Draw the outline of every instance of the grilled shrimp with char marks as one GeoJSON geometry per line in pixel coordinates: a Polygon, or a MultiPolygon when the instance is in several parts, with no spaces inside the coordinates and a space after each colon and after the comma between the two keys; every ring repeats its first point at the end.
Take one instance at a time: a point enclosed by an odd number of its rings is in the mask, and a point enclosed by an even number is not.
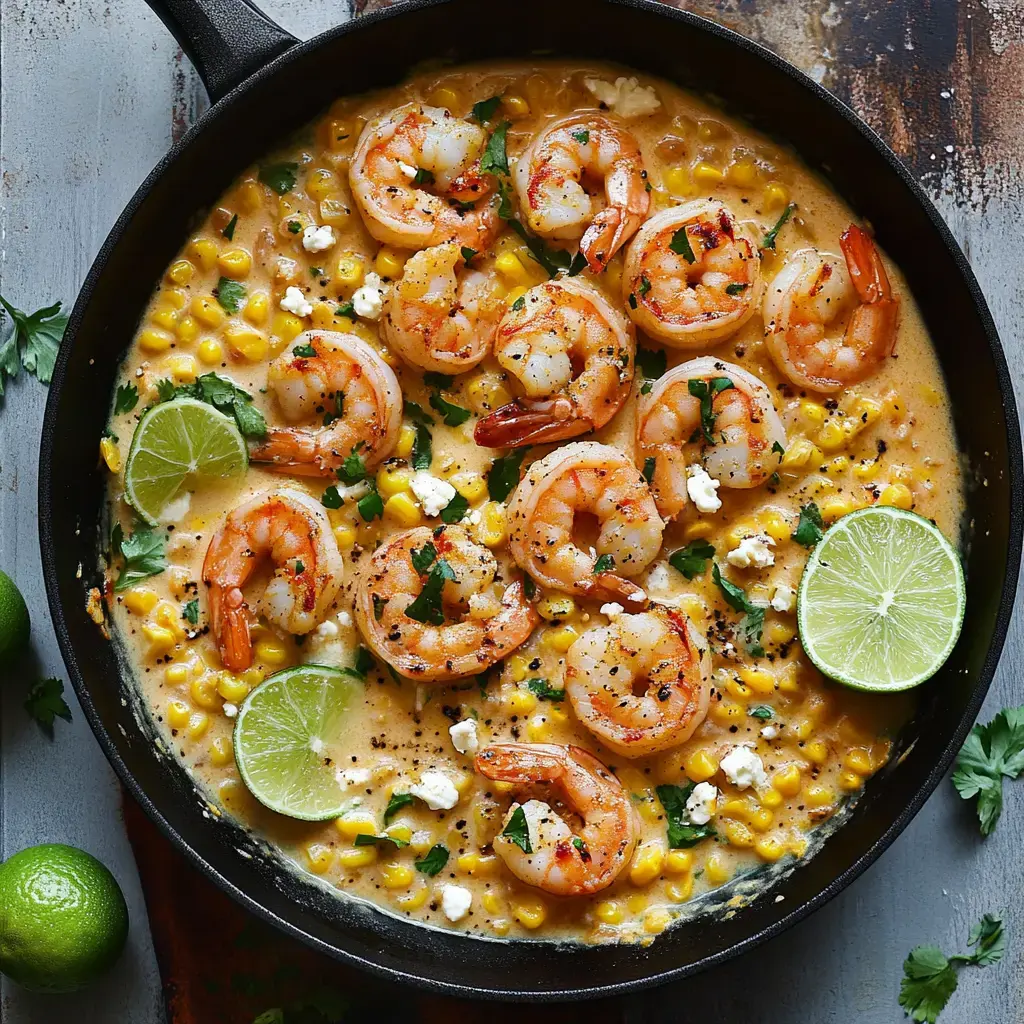
{"type": "Polygon", "coordinates": [[[632,799],[615,776],[595,756],[579,747],[550,744],[502,743],[486,747],[475,757],[475,769],[487,778],[512,784],[518,791],[537,794],[523,803],[513,803],[504,819],[504,827],[521,807],[527,827],[526,850],[501,833],[491,845],[517,879],[557,896],[578,896],[597,892],[609,886],[627,866],[635,849],[640,829],[632,799]]]}

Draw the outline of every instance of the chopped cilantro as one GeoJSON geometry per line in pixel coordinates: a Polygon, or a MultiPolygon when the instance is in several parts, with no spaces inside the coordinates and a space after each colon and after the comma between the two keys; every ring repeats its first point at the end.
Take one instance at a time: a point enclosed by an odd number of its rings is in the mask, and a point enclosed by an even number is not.
{"type": "Polygon", "coordinates": [[[614,567],[614,557],[609,554],[602,554],[596,559],[593,572],[598,573],[610,572],[614,567]]]}
{"type": "Polygon", "coordinates": [[[430,185],[434,183],[435,179],[433,172],[422,168],[418,168],[412,180],[412,184],[417,186],[426,185],[430,185]]]}
{"type": "Polygon", "coordinates": [[[236,212],[232,217],[227,225],[222,232],[223,237],[230,241],[233,240],[234,233],[238,222],[238,216],[236,212]]]}
{"type": "Polygon", "coordinates": [[[474,257],[478,255],[479,251],[467,246],[462,246],[460,252],[463,260],[467,265],[472,261],[474,257]]]}
{"type": "Polygon", "coordinates": [[[353,450],[344,460],[336,472],[339,479],[347,485],[352,485],[367,478],[367,470],[364,458],[359,454],[357,450],[353,450]]]}
{"type": "Polygon", "coordinates": [[[357,835],[354,840],[354,846],[378,845],[384,843],[391,843],[396,849],[400,849],[409,845],[409,841],[385,833],[377,834],[367,834],[363,833],[357,835]]]}
{"type": "Polygon", "coordinates": [[[552,687],[545,678],[532,678],[527,681],[527,686],[530,691],[541,700],[546,700],[555,703],[560,703],[565,699],[566,693],[564,689],[552,687]]]}
{"type": "Polygon", "coordinates": [[[293,220],[288,222],[287,226],[290,233],[297,234],[303,231],[302,224],[298,221],[293,220]]]}
{"type": "Polygon", "coordinates": [[[676,551],[669,557],[669,564],[683,575],[686,579],[691,580],[705,572],[708,560],[714,558],[715,548],[708,541],[699,539],[688,544],[683,548],[676,551]]]}
{"type": "Polygon", "coordinates": [[[768,705],[761,704],[748,709],[748,715],[761,720],[768,720],[774,718],[774,709],[768,705]]]}
{"type": "Polygon", "coordinates": [[[519,483],[521,466],[528,447],[514,449],[505,455],[501,456],[494,461],[487,475],[488,494],[492,501],[504,502],[519,483]]]}
{"type": "Polygon", "coordinates": [[[455,376],[434,371],[427,371],[423,373],[423,382],[427,387],[440,390],[451,388],[454,384],[455,376]]]}
{"type": "Polygon", "coordinates": [[[813,501],[801,507],[797,528],[792,535],[792,539],[803,546],[810,548],[822,539],[824,532],[824,523],[818,506],[813,501]]]}
{"type": "Polygon", "coordinates": [[[114,407],[114,415],[126,413],[132,411],[138,403],[139,395],[137,387],[131,383],[118,386],[116,391],[114,407]]]}
{"type": "Polygon", "coordinates": [[[329,509],[337,509],[342,506],[343,500],[338,491],[337,486],[332,484],[326,488],[321,497],[321,502],[323,506],[329,509]]]}
{"type": "Polygon", "coordinates": [[[357,501],[357,509],[364,521],[369,522],[383,515],[384,502],[377,490],[374,481],[370,480],[370,491],[357,501]]]}
{"type": "Polygon", "coordinates": [[[567,275],[570,277],[575,277],[584,270],[589,265],[586,256],[579,250],[572,258],[568,268],[567,275]]]}
{"type": "Polygon", "coordinates": [[[510,816],[508,822],[502,831],[501,835],[520,848],[524,853],[529,854],[533,852],[529,832],[528,824],[523,807],[519,804],[510,816]]]}
{"type": "Polygon", "coordinates": [[[417,870],[430,876],[436,876],[447,864],[449,857],[449,850],[443,845],[435,844],[423,858],[414,861],[414,865],[417,870]]]}
{"type": "Polygon", "coordinates": [[[723,391],[735,388],[732,380],[727,377],[715,377],[707,380],[693,379],[688,380],[688,390],[690,395],[700,399],[701,431],[705,441],[709,445],[714,444],[712,433],[714,429],[716,418],[713,407],[713,401],[715,396],[723,391]]]}
{"type": "Polygon", "coordinates": [[[181,617],[192,625],[197,625],[199,618],[199,604],[197,599],[192,599],[184,605],[181,617]]]}
{"type": "Polygon", "coordinates": [[[776,242],[778,234],[781,229],[790,218],[796,207],[796,203],[789,203],[772,229],[765,234],[762,244],[762,249],[775,250],[776,242]]]}
{"type": "Polygon", "coordinates": [[[432,437],[428,427],[421,422],[416,424],[414,441],[411,456],[411,466],[417,470],[426,470],[430,468],[433,459],[432,448],[432,437]]]}
{"type": "Polygon", "coordinates": [[[412,548],[410,552],[410,561],[415,571],[422,575],[426,575],[437,556],[437,550],[432,542],[428,542],[421,549],[412,548]]]}
{"type": "Polygon", "coordinates": [[[469,508],[469,501],[462,495],[457,493],[445,507],[441,511],[441,518],[444,523],[449,524],[461,523],[469,508]]]}
{"type": "Polygon", "coordinates": [[[438,392],[432,392],[429,398],[429,405],[443,416],[443,422],[449,426],[458,426],[465,422],[471,415],[470,411],[446,401],[438,392]]]}
{"type": "Polygon", "coordinates": [[[726,294],[732,296],[739,295],[749,287],[747,283],[733,282],[727,285],[725,289],[726,294]]]}
{"type": "Polygon", "coordinates": [[[232,416],[243,436],[261,439],[266,436],[267,426],[263,415],[253,404],[252,397],[230,379],[211,372],[199,377],[192,383],[175,387],[169,380],[159,380],[156,385],[160,401],[166,401],[181,397],[190,397],[210,404],[226,415],[232,416]]]}
{"type": "Polygon", "coordinates": [[[756,657],[762,657],[764,652],[761,642],[765,612],[764,608],[749,601],[744,590],[723,577],[718,564],[713,562],[712,573],[713,581],[723,594],[727,604],[735,610],[745,614],[739,626],[744,642],[750,653],[756,657]]]}
{"type": "Polygon", "coordinates": [[[520,295],[513,303],[511,308],[515,312],[520,311],[525,308],[525,295],[520,295]]]}
{"type": "Polygon", "coordinates": [[[642,474],[644,478],[649,485],[651,484],[656,467],[656,457],[652,456],[646,458],[643,465],[642,474]]]}
{"type": "Polygon", "coordinates": [[[167,567],[163,534],[159,532],[140,527],[127,537],[119,534],[117,548],[125,561],[115,585],[115,591],[123,591],[143,579],[162,573],[167,567]]]}
{"type": "Polygon", "coordinates": [[[715,830],[711,824],[695,825],[689,822],[689,814],[686,809],[686,803],[697,783],[690,781],[683,787],[670,784],[657,785],[656,790],[659,799],[665,811],[668,822],[668,846],[673,849],[678,849],[691,847],[701,840],[716,835],[715,830]]]}
{"type": "Polygon", "coordinates": [[[498,175],[507,175],[509,171],[506,143],[507,132],[511,124],[508,120],[500,123],[491,134],[480,160],[480,172],[498,175]]]}
{"type": "Polygon", "coordinates": [[[641,298],[651,291],[652,285],[646,275],[641,275],[638,291],[641,298]]]}
{"type": "Polygon", "coordinates": [[[492,120],[501,102],[501,97],[496,95],[474,104],[471,110],[470,117],[474,120],[481,124],[485,124],[492,120]]]}
{"type": "Polygon", "coordinates": [[[584,129],[584,130],[573,131],[571,134],[573,139],[582,145],[588,144],[590,135],[589,131],[584,129]]]}
{"type": "Polygon", "coordinates": [[[439,626],[445,624],[442,602],[442,591],[446,582],[456,580],[456,575],[446,560],[440,558],[433,566],[420,593],[405,610],[405,615],[417,621],[439,626]]]}
{"type": "Polygon", "coordinates": [[[693,264],[696,260],[687,232],[687,226],[684,225],[675,231],[670,241],[669,246],[670,250],[675,253],[682,256],[687,262],[693,264]]]}
{"type": "Polygon", "coordinates": [[[411,793],[393,793],[390,798],[384,812],[383,821],[386,826],[397,813],[404,807],[412,803],[414,799],[411,793]]]}
{"type": "Polygon", "coordinates": [[[241,283],[222,276],[214,290],[219,304],[226,311],[232,313],[237,312],[246,296],[246,289],[241,283]]]}
{"type": "Polygon", "coordinates": [[[316,357],[316,349],[310,344],[304,343],[293,347],[292,354],[298,358],[312,358],[316,357]]]}
{"type": "Polygon", "coordinates": [[[297,162],[282,162],[260,166],[258,179],[279,195],[283,195],[292,190],[296,183],[296,172],[298,168],[297,162]]]}
{"type": "Polygon", "coordinates": [[[347,301],[335,308],[335,315],[347,317],[352,320],[358,320],[358,315],[355,310],[354,303],[351,301],[347,301]]]}

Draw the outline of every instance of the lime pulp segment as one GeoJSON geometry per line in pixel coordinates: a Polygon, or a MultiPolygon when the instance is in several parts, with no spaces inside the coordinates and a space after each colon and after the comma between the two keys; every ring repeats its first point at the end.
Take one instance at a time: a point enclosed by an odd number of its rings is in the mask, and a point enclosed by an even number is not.
{"type": "Polygon", "coordinates": [[[156,405],[144,414],[135,431],[125,469],[125,491],[130,504],[151,525],[156,525],[164,509],[176,496],[184,483],[191,478],[218,479],[242,474],[248,463],[246,444],[233,421],[210,405],[191,398],[180,398],[156,405]]]}
{"type": "Polygon", "coordinates": [[[798,593],[798,624],[802,646],[815,665],[828,677],[855,688],[874,691],[897,691],[916,686],[933,675],[949,657],[959,635],[965,610],[965,584],[957,551],[931,522],[911,512],[887,506],[875,506],[843,516],[829,529],[813,551],[804,570],[798,593]]]}
{"type": "Polygon", "coordinates": [[[245,785],[262,804],[279,813],[303,820],[325,820],[339,816],[348,798],[338,780],[338,747],[346,717],[362,701],[363,685],[359,679],[340,670],[316,665],[305,665],[273,674],[249,694],[239,710],[233,734],[236,761],[245,785]]]}

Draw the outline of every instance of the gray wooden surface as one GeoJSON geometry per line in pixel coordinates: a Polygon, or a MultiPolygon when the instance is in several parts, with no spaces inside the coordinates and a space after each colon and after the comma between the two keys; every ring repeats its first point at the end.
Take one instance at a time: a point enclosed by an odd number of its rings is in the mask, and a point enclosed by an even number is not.
{"type": "MultiPolygon", "coordinates": [[[[1024,400],[1024,273],[1018,251],[1024,227],[1020,180],[1024,134],[1019,112],[1024,90],[1024,4],[1017,0],[704,0],[685,5],[720,19],[777,49],[857,107],[919,174],[969,255],[990,302],[1024,400]]],[[[201,85],[165,30],[141,0],[0,0],[0,292],[26,310],[58,297],[70,303],[110,225],[139,182],[205,102],[201,85]]],[[[1009,951],[1002,965],[983,971],[966,969],[943,1021],[1003,1024],[1024,1022],[1024,916],[1020,896],[1024,873],[1024,785],[1008,786],[1006,811],[997,833],[984,843],[947,781],[878,865],[817,915],[763,948],[710,974],[624,1003],[628,1020],[712,1020],[750,1024],[889,1023],[903,1019],[896,1000],[903,957],[918,942],[936,942],[949,951],[963,947],[970,925],[985,911],[1001,911],[1008,921],[1009,951]]],[[[85,996],[65,999],[32,996],[0,979],[0,1020],[14,1024],[151,1024],[163,1021],[158,978],[140,889],[120,817],[116,783],[71,696],[74,723],[57,723],[57,740],[48,741],[21,708],[26,679],[5,679],[0,695],[0,859],[39,841],[65,841],[87,848],[111,866],[126,891],[133,922],[129,950],[114,972],[85,996]]],[[[38,672],[62,675],[41,585],[36,528],[36,443],[46,392],[27,378],[11,388],[0,412],[0,565],[16,578],[30,605],[38,672]]],[[[296,35],[307,37],[353,14],[345,1],[265,0],[262,6],[296,35]]],[[[1024,700],[1020,661],[1024,636],[1018,614],[983,717],[1024,700]]]]}

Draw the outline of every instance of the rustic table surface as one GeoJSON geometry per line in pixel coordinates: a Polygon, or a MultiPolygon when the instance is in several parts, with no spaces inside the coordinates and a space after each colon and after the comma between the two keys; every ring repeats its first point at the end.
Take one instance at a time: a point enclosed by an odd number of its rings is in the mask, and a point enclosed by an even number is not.
{"type": "MultiPolygon", "coordinates": [[[[710,16],[774,48],[844,99],[887,139],[923,183],[966,251],[988,298],[1016,377],[1018,401],[1024,396],[1024,262],[1012,255],[1024,232],[1020,171],[1024,154],[1024,2],[1018,0],[679,0],[679,4],[710,16]]],[[[71,303],[99,246],[123,205],[159,158],[205,106],[203,87],[167,32],[141,0],[0,0],[0,291],[27,310],[59,297],[71,303]]],[[[999,1024],[1024,1021],[1024,786],[1008,786],[1007,809],[997,833],[982,843],[968,810],[946,782],[876,866],[815,916],[751,954],[685,983],[632,999],[623,1007],[626,1020],[714,1020],[752,1024],[850,1022],[885,1024],[903,1019],[896,1002],[902,960],[913,945],[932,941],[951,951],[961,947],[972,923],[985,911],[1001,911],[1008,921],[1009,949],[1004,963],[994,969],[965,971],[947,1014],[949,1020],[999,1024]]],[[[25,679],[0,686],[0,859],[39,841],[68,841],[92,851],[111,867],[124,886],[134,924],[127,953],[112,974],[83,998],[65,1000],[33,996],[0,979],[0,1020],[13,1024],[155,1024],[163,1020],[160,986],[136,871],[121,822],[118,786],[76,705],[72,724],[57,723],[57,740],[49,741],[22,710],[25,679]]],[[[39,566],[36,505],[37,443],[46,391],[32,379],[20,379],[9,391],[0,414],[0,565],[17,579],[31,608],[36,667],[44,675],[64,674],[50,626],[39,566]]],[[[297,36],[308,37],[362,11],[366,0],[263,0],[263,8],[297,36]]],[[[1024,700],[1022,609],[1018,610],[983,717],[1024,700]]]]}

